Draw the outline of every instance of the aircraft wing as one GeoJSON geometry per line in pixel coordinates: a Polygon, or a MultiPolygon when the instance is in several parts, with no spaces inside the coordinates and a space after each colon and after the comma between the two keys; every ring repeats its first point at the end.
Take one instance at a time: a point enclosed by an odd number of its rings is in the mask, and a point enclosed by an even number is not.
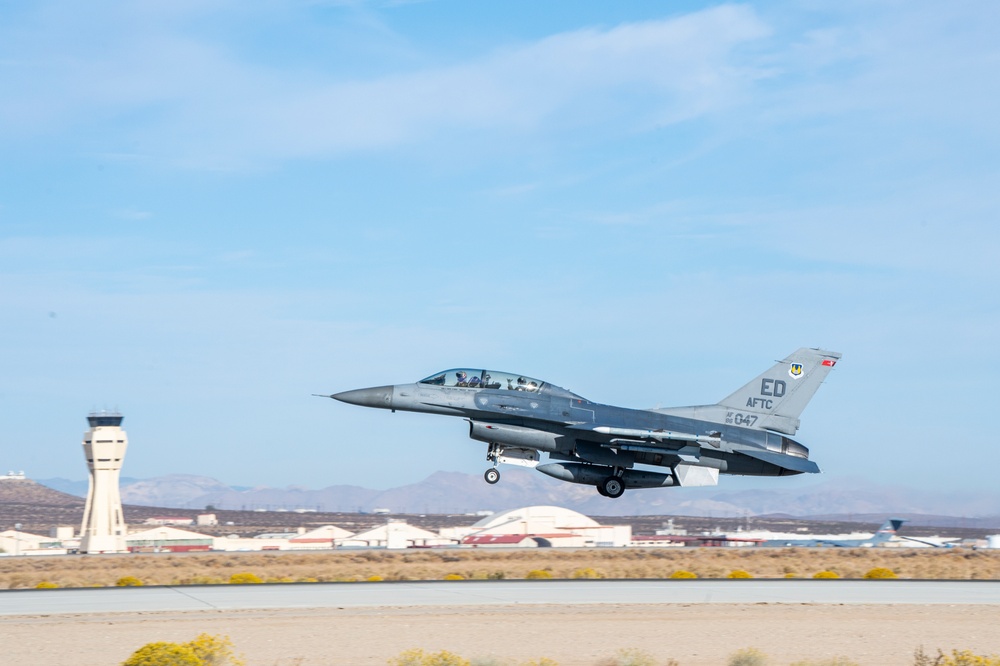
{"type": "Polygon", "coordinates": [[[951,548],[956,546],[958,539],[942,542],[938,542],[907,536],[900,536],[899,539],[907,540],[937,548],[951,548]]]}
{"type": "MultiPolygon", "coordinates": [[[[718,448],[721,439],[715,435],[695,435],[676,431],[631,429],[586,424],[568,427],[574,430],[584,430],[613,438],[602,446],[619,448],[623,450],[658,453],[671,451],[682,460],[692,462],[700,458],[700,447],[707,444],[718,448]]],[[[817,473],[821,470],[816,463],[808,459],[758,448],[749,447],[736,449],[736,452],[791,471],[801,473],[817,473]]]]}

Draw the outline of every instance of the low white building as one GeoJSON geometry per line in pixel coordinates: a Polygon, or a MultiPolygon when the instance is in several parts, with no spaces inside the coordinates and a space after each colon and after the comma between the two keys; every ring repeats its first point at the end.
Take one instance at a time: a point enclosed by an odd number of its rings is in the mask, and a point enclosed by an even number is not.
{"type": "Polygon", "coordinates": [[[214,537],[212,549],[220,551],[264,551],[289,550],[289,538],[269,536],[261,537],[241,537],[233,535],[229,536],[214,537]]]}
{"type": "Polygon", "coordinates": [[[355,535],[352,532],[333,525],[327,525],[297,535],[289,540],[289,545],[294,549],[312,549],[333,548],[337,541],[342,541],[355,535]]]}
{"type": "Polygon", "coordinates": [[[247,538],[238,536],[220,537],[215,538],[214,549],[225,551],[269,551],[278,550],[282,551],[321,550],[334,548],[339,540],[346,539],[352,537],[353,533],[333,525],[327,525],[308,531],[300,527],[296,532],[278,533],[266,533],[247,538]]]}
{"type": "Polygon", "coordinates": [[[16,530],[7,530],[0,533],[0,549],[6,555],[11,556],[34,555],[53,555],[66,554],[66,550],[58,539],[33,534],[16,530]]]}
{"type": "Polygon", "coordinates": [[[438,534],[408,524],[401,520],[390,520],[385,524],[348,537],[336,540],[336,546],[341,547],[364,547],[398,549],[414,547],[425,547],[455,545],[457,540],[450,538],[445,538],[438,534]]]}
{"type": "Polygon", "coordinates": [[[214,537],[207,535],[167,525],[162,525],[153,528],[128,534],[125,538],[126,546],[130,552],[175,552],[208,551],[214,548],[214,537]]]}

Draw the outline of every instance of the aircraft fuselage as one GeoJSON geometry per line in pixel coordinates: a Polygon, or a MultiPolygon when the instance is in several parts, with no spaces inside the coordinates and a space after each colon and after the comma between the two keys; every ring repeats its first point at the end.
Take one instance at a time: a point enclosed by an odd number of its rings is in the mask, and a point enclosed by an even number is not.
{"type": "MultiPolygon", "coordinates": [[[[819,472],[806,447],[787,436],[798,427],[798,414],[840,354],[802,349],[717,405],[649,410],[627,408],[593,402],[560,387],[508,373],[463,369],[446,370],[419,382],[347,391],[330,396],[343,402],[375,408],[463,417],[470,423],[470,438],[489,444],[487,460],[530,466],[561,480],[597,485],[602,494],[617,498],[626,487],[662,487],[674,485],[715,485],[719,474],[779,476],[819,472]],[[639,465],[669,469],[663,472],[635,468],[639,465]],[[546,454],[551,462],[539,465],[541,452],[546,454]]],[[[487,481],[494,484],[499,477],[495,469],[486,473],[487,481]]]]}

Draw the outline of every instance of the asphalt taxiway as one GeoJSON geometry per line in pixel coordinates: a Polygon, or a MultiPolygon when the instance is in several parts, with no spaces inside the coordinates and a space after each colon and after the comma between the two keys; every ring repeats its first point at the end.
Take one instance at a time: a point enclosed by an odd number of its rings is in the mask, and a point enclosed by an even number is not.
{"type": "Polygon", "coordinates": [[[313,608],[407,607],[412,606],[449,607],[533,604],[560,605],[629,604],[915,604],[1000,605],[1000,581],[874,580],[754,580],[560,580],[538,581],[447,581],[175,586],[160,586],[121,588],[86,588],[0,591],[0,615],[28,615],[313,608]]]}

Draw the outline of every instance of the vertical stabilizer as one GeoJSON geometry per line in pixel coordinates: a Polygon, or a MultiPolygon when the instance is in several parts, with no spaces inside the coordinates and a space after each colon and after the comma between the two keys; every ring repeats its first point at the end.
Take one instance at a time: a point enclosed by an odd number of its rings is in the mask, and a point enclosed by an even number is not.
{"type": "Polygon", "coordinates": [[[775,431],[791,435],[795,433],[800,425],[799,416],[829,372],[841,357],[840,353],[802,347],[723,400],[718,404],[740,415],[741,424],[775,431]]]}
{"type": "Polygon", "coordinates": [[[880,544],[888,541],[894,536],[905,521],[904,519],[888,519],[874,534],[869,541],[872,544],[880,544]]]}

